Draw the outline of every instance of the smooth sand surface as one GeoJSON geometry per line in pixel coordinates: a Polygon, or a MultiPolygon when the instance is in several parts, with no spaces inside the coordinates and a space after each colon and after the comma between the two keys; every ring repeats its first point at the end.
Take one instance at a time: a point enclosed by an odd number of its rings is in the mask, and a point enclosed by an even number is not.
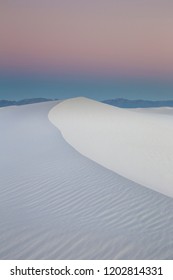
{"type": "Polygon", "coordinates": [[[161,114],[152,113],[153,110],[148,113],[138,110],[123,109],[115,107],[85,98],[73,98],[65,101],[53,108],[49,114],[49,118],[55,126],[59,128],[67,142],[71,144],[74,148],[82,154],[109,169],[135,182],[164,194],[173,198],[173,115],[163,113],[163,108],[161,114]]]}
{"type": "Polygon", "coordinates": [[[151,113],[158,114],[173,115],[173,108],[171,107],[157,107],[159,108],[155,107],[157,108],[143,108],[129,109],[129,110],[141,113],[147,113],[147,114],[151,113]]]}
{"type": "MultiPolygon", "coordinates": [[[[173,199],[126,179],[83,156],[71,147],[62,137],[61,132],[48,121],[48,111],[58,103],[54,102],[16,107],[9,107],[0,111],[0,245],[0,259],[173,259],[173,199]]],[[[79,132],[71,130],[75,133],[79,132]]]]}

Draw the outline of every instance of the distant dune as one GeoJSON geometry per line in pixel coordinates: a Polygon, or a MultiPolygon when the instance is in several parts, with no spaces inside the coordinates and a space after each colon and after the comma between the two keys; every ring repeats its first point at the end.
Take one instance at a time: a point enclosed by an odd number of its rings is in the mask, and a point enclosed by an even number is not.
{"type": "Polygon", "coordinates": [[[121,109],[85,98],[74,98],[61,103],[51,110],[49,114],[49,118],[55,126],[59,128],[67,142],[82,154],[95,161],[105,167],[133,181],[169,196],[173,197],[173,132],[173,115],[143,113],[138,111],[134,111],[126,109],[121,109]]]}

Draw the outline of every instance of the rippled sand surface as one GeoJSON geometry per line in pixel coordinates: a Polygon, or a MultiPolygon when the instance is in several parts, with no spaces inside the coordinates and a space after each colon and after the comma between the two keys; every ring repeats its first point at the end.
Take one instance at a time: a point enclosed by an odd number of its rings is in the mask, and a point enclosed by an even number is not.
{"type": "Polygon", "coordinates": [[[56,101],[39,104],[5,108],[0,110],[0,238],[0,259],[173,259],[173,199],[126,179],[90,160],[81,155],[68,144],[63,139],[59,130],[52,125],[48,119],[48,113],[52,107],[56,105],[56,101]]]}

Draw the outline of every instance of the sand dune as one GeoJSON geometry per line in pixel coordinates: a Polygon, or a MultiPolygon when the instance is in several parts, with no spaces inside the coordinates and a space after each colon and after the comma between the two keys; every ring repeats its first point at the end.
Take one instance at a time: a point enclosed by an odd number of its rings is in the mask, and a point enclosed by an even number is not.
{"type": "Polygon", "coordinates": [[[132,111],[136,112],[149,114],[152,113],[157,114],[172,115],[173,117],[173,108],[171,107],[161,107],[157,108],[143,108],[129,109],[132,111]]]}
{"type": "Polygon", "coordinates": [[[122,109],[88,99],[84,98],[74,98],[63,102],[52,109],[49,114],[49,118],[53,124],[59,128],[67,142],[82,154],[95,161],[105,167],[135,182],[164,194],[173,198],[173,116],[165,114],[165,110],[161,109],[161,113],[151,113],[154,111],[150,109],[148,115],[145,110],[136,110],[122,109]]]}
{"type": "Polygon", "coordinates": [[[70,146],[62,137],[61,132],[48,121],[48,111],[58,103],[54,102],[7,108],[0,110],[0,129],[1,133],[0,142],[0,259],[173,259],[173,199],[131,181],[83,156],[70,146]]]}

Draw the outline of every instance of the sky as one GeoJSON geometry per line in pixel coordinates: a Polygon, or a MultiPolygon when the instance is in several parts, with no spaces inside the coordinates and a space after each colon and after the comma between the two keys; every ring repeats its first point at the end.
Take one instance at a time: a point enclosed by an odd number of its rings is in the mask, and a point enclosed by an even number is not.
{"type": "Polygon", "coordinates": [[[173,0],[0,0],[0,78],[5,75],[10,76],[24,76],[61,77],[69,79],[81,80],[86,79],[99,80],[140,80],[161,81],[170,83],[173,79],[173,0]]]}

